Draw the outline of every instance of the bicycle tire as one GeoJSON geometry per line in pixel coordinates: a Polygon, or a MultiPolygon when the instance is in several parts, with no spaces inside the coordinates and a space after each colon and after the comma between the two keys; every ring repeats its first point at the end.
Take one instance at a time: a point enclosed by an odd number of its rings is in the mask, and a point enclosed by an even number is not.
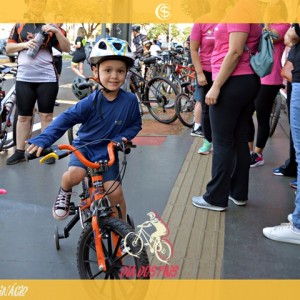
{"type": "Polygon", "coordinates": [[[194,126],[194,112],[195,102],[192,95],[190,98],[188,95],[184,93],[180,93],[176,98],[175,103],[175,107],[177,116],[181,123],[185,126],[191,128],[194,126]]]}
{"type": "Polygon", "coordinates": [[[275,99],[273,104],[272,109],[270,116],[270,120],[269,122],[270,126],[269,137],[273,137],[272,136],[274,133],[278,123],[280,116],[281,111],[282,99],[280,93],[278,93],[275,99]]]}
{"type": "Polygon", "coordinates": [[[168,124],[172,123],[177,119],[177,115],[175,109],[175,100],[178,93],[175,87],[168,79],[161,77],[154,77],[149,81],[145,92],[145,96],[146,100],[144,104],[146,105],[150,113],[155,119],[161,123],[168,124]]]}
{"type": "Polygon", "coordinates": [[[82,124],[78,124],[74,125],[71,129],[70,127],[67,132],[69,144],[72,144],[74,139],[76,138],[77,134],[78,131],[81,125],[82,124]]]}
{"type": "MultiPolygon", "coordinates": [[[[80,279],[120,279],[124,277],[124,279],[150,279],[149,273],[143,271],[149,268],[149,260],[146,251],[143,249],[138,257],[126,253],[120,258],[116,257],[114,246],[112,242],[112,233],[117,234],[119,242],[126,237],[126,235],[132,232],[132,228],[126,223],[120,219],[108,217],[108,218],[101,218],[101,225],[102,231],[105,231],[105,235],[102,235],[102,243],[108,267],[106,271],[99,271],[96,257],[96,253],[94,241],[94,235],[91,223],[88,223],[81,233],[78,243],[77,250],[77,263],[80,279]],[[132,276],[124,276],[129,268],[132,276]]],[[[135,247],[131,246],[131,251],[135,252],[135,247]]]]}
{"type": "Polygon", "coordinates": [[[5,117],[10,119],[11,125],[5,129],[6,133],[0,141],[0,150],[6,150],[16,145],[16,135],[15,128],[16,124],[15,120],[16,116],[16,109],[14,104],[11,108],[13,110],[5,117]],[[10,117],[13,116],[13,118],[10,117]]]}

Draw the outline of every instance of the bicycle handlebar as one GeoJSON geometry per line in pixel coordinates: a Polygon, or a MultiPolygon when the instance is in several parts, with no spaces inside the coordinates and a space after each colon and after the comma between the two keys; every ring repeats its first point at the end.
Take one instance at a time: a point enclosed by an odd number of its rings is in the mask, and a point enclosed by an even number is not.
{"type": "MultiPolygon", "coordinates": [[[[47,159],[52,157],[59,160],[73,153],[74,153],[79,160],[87,167],[97,169],[101,168],[104,164],[109,167],[113,165],[115,161],[115,155],[114,150],[121,151],[125,150],[125,154],[130,154],[130,148],[135,148],[136,146],[130,140],[125,143],[125,149],[123,148],[121,143],[117,143],[112,141],[108,143],[107,148],[109,159],[108,161],[91,162],[86,158],[84,156],[78,149],[73,146],[69,144],[61,144],[56,146],[44,148],[40,156],[45,156],[39,160],[42,165],[47,159]],[[68,150],[62,152],[58,150],[68,150]]],[[[37,158],[36,152],[30,154],[26,152],[25,157],[27,161],[37,158]]]]}

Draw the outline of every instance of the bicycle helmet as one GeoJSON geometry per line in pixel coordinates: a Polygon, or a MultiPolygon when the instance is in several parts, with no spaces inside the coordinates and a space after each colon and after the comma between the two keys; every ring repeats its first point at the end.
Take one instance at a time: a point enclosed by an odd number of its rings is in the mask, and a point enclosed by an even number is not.
{"type": "Polygon", "coordinates": [[[141,27],[138,25],[133,25],[132,27],[132,31],[140,32],[141,27]]]}
{"type": "Polygon", "coordinates": [[[75,77],[72,83],[72,91],[76,97],[76,98],[80,100],[86,97],[91,94],[91,89],[89,88],[79,89],[79,85],[80,85],[87,82],[86,81],[84,78],[80,77],[75,77]]]}
{"type": "Polygon", "coordinates": [[[107,60],[120,60],[125,62],[128,68],[132,66],[134,62],[133,58],[133,54],[131,49],[129,45],[126,41],[116,38],[109,37],[111,38],[103,38],[98,41],[94,46],[91,52],[90,57],[90,63],[95,65],[107,60]]]}

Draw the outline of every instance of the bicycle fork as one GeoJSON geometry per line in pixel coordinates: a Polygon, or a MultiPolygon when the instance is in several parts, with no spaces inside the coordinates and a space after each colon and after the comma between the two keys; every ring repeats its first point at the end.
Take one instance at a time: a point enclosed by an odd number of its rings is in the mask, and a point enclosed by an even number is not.
{"type": "MultiPolygon", "coordinates": [[[[105,257],[103,249],[102,238],[103,240],[103,234],[100,227],[99,228],[98,218],[97,213],[98,215],[98,211],[97,208],[93,214],[92,221],[92,226],[95,244],[97,259],[97,260],[99,271],[107,271],[107,269],[105,257]]],[[[113,231],[112,234],[112,238],[114,249],[118,248],[116,254],[117,258],[122,256],[122,252],[120,248],[120,245],[119,238],[113,231]]]]}

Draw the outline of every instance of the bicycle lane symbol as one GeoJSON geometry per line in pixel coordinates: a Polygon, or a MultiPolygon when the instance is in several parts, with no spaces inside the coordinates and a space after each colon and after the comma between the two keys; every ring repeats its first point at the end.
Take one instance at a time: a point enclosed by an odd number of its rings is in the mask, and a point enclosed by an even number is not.
{"type": "Polygon", "coordinates": [[[139,228],[138,232],[131,232],[126,235],[124,239],[124,244],[126,245],[125,250],[129,255],[133,256],[138,257],[144,246],[149,246],[150,253],[154,253],[157,259],[163,263],[168,264],[173,254],[173,246],[171,242],[166,238],[170,233],[168,226],[164,222],[156,212],[152,211],[146,214],[149,216],[149,220],[137,226],[139,228]],[[154,230],[151,234],[147,232],[145,228],[150,228],[154,230]],[[131,244],[135,250],[133,254],[131,251],[130,246],[131,244]]]}

